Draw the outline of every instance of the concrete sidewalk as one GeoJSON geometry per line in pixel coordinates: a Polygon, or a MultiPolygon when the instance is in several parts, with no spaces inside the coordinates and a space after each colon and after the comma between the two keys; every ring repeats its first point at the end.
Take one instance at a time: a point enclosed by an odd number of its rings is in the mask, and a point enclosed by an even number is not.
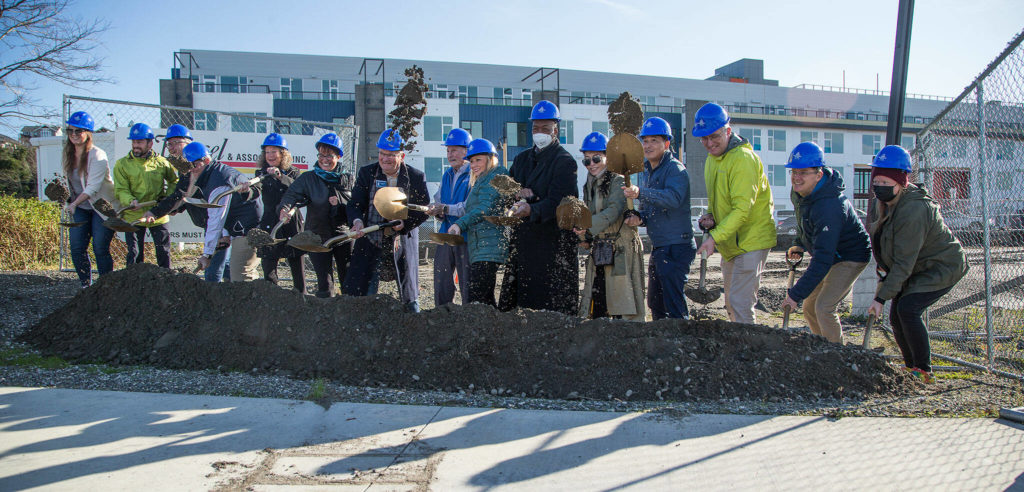
{"type": "Polygon", "coordinates": [[[0,491],[37,488],[69,490],[205,490],[212,489],[291,490],[444,490],[517,489],[548,490],[815,489],[1024,490],[1024,426],[1001,420],[961,419],[824,418],[723,415],[673,416],[658,414],[512,410],[339,403],[327,410],[308,401],[0,387],[0,491]]]}

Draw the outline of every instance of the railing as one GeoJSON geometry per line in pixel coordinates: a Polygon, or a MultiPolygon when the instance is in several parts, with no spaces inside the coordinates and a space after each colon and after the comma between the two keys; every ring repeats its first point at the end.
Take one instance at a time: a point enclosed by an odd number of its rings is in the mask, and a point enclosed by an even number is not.
{"type": "MultiPolygon", "coordinates": [[[[865,121],[888,122],[888,114],[828,110],[817,109],[794,108],[779,106],[747,105],[742,104],[724,105],[726,110],[731,113],[786,116],[813,117],[828,119],[835,119],[865,121]]],[[[904,122],[911,124],[928,124],[932,118],[917,116],[904,116],[904,122]]]]}
{"type": "Polygon", "coordinates": [[[193,80],[193,91],[205,93],[244,93],[267,94],[271,93],[270,87],[265,84],[226,84],[207,82],[200,82],[193,80]]]}
{"type": "Polygon", "coordinates": [[[291,100],[310,100],[333,101],[355,101],[355,93],[349,92],[341,92],[333,91],[329,92],[321,91],[304,91],[282,90],[270,91],[274,99],[291,100]]]}
{"type": "MultiPolygon", "coordinates": [[[[876,89],[876,90],[845,87],[815,84],[804,84],[795,85],[793,88],[824,91],[852,93],[856,94],[888,96],[890,91],[876,89]]],[[[907,93],[906,98],[943,101],[952,101],[954,97],[907,93]]]]}

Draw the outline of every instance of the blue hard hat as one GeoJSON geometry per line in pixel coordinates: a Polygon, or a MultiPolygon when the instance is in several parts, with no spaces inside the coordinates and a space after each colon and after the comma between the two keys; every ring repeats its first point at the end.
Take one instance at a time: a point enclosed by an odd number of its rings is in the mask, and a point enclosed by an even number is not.
{"type": "Polygon", "coordinates": [[[579,151],[606,151],[608,139],[603,133],[595,131],[589,134],[585,137],[579,151]]]}
{"type": "Polygon", "coordinates": [[[154,135],[150,127],[143,123],[136,123],[131,127],[128,138],[130,140],[147,140],[154,139],[154,135]]]}
{"type": "Polygon", "coordinates": [[[380,136],[376,145],[378,149],[390,151],[401,151],[404,142],[402,138],[396,130],[392,128],[384,130],[380,136]]]}
{"type": "Polygon", "coordinates": [[[817,167],[821,167],[825,166],[823,151],[815,142],[802,142],[792,149],[788,162],[785,166],[786,168],[797,169],[817,167]]]}
{"type": "Polygon", "coordinates": [[[729,122],[730,118],[724,108],[717,104],[713,103],[708,103],[699,108],[695,114],[692,135],[695,137],[701,137],[708,136],[724,126],[729,122]]]}
{"type": "MultiPolygon", "coordinates": [[[[336,149],[341,157],[344,155],[341,139],[336,133],[327,133],[320,138],[315,145],[317,149],[321,144],[336,149]]],[[[280,141],[284,142],[283,137],[280,141]]],[[[271,138],[268,135],[267,139],[271,138]]],[[[275,133],[270,135],[276,135],[275,133]]],[[[265,141],[264,145],[267,145],[265,141]]]]}
{"type": "Polygon", "coordinates": [[[93,132],[95,127],[95,121],[86,111],[79,111],[72,114],[69,118],[66,123],[69,126],[84,129],[93,132]]]}
{"type": "Polygon", "coordinates": [[[905,149],[898,145],[889,145],[882,148],[875,156],[871,165],[872,167],[897,169],[908,173],[912,172],[911,158],[909,154],[905,149]]]}
{"type": "Polygon", "coordinates": [[[182,152],[184,158],[189,162],[194,162],[208,156],[209,154],[207,147],[200,142],[194,141],[185,146],[182,152]]]}
{"type": "Polygon", "coordinates": [[[559,110],[555,104],[546,100],[542,100],[533,107],[530,118],[532,120],[554,120],[559,121],[561,120],[559,110]]]}
{"type": "Polygon", "coordinates": [[[261,146],[261,148],[268,146],[274,146],[282,148],[288,150],[287,140],[281,135],[277,133],[269,133],[265,138],[261,146]]]}
{"type": "Polygon", "coordinates": [[[460,128],[453,128],[449,133],[444,144],[446,146],[460,146],[467,147],[473,139],[472,135],[467,130],[460,128]]]}
{"type": "Polygon", "coordinates": [[[179,137],[186,138],[190,140],[194,140],[193,139],[189,131],[184,125],[178,124],[174,124],[168,128],[166,133],[164,137],[165,140],[179,137]]]}
{"type": "Polygon", "coordinates": [[[665,120],[659,117],[651,117],[646,119],[641,130],[639,137],[650,136],[663,136],[667,138],[667,140],[672,140],[672,132],[669,123],[665,120]]]}
{"type": "Polygon", "coordinates": [[[482,138],[478,138],[471,141],[468,146],[466,159],[468,159],[473,156],[481,154],[485,154],[498,155],[495,146],[488,140],[482,138]]]}

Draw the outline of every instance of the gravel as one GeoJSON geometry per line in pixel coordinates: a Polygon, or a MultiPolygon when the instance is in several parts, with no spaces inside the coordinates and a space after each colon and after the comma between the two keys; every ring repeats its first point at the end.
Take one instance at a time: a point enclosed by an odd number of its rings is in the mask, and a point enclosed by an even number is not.
{"type": "MultiPolygon", "coordinates": [[[[897,397],[862,399],[855,398],[825,399],[810,395],[775,401],[751,401],[738,399],[701,401],[634,401],[575,399],[564,400],[497,396],[484,388],[469,388],[454,392],[412,390],[387,387],[344,386],[325,380],[302,380],[280,376],[219,370],[172,370],[143,366],[116,366],[96,364],[80,364],[50,369],[37,364],[22,364],[12,361],[0,363],[0,384],[7,386],[50,387],[97,390],[212,395],[312,400],[328,408],[332,402],[351,402],[557,410],[622,411],[650,411],[676,415],[701,413],[724,414],[822,415],[832,418],[847,416],[961,416],[996,417],[1000,407],[1024,407],[1024,391],[1020,382],[984,373],[972,372],[939,373],[938,382],[929,385],[917,384],[911,394],[897,397]]],[[[35,353],[34,349],[14,341],[15,337],[72,298],[78,289],[74,273],[48,271],[0,272],[0,295],[5,298],[5,308],[0,314],[0,360],[9,360],[12,353],[35,353]]]]}

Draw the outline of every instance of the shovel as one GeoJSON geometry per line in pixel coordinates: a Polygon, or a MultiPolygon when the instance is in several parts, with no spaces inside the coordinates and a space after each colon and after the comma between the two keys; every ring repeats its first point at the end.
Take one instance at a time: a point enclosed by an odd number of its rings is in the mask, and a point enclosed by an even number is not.
{"type": "MultiPolygon", "coordinates": [[[[287,240],[289,238],[276,238],[276,235],[279,230],[287,221],[280,221],[268,233],[258,228],[250,229],[246,234],[246,240],[250,247],[255,248],[274,245],[278,244],[287,240]]],[[[298,208],[291,208],[288,212],[288,217],[292,217],[298,208]]]]}
{"type": "MultiPolygon", "coordinates": [[[[140,222],[139,220],[129,223],[123,220],[122,217],[124,213],[132,208],[130,205],[116,210],[113,214],[102,223],[106,227],[119,232],[136,232],[140,229],[134,226],[140,222]]],[[[146,207],[156,205],[157,201],[148,201],[137,204],[140,207],[146,207]]]]}
{"type": "MultiPolygon", "coordinates": [[[[612,172],[623,175],[626,187],[631,186],[631,175],[643,171],[643,147],[635,135],[624,133],[617,133],[608,141],[606,153],[607,157],[607,169],[612,172]]],[[[627,199],[627,210],[634,210],[633,199],[627,199]]]]}
{"type": "MultiPolygon", "coordinates": [[[[787,253],[786,261],[789,266],[788,283],[788,288],[792,288],[795,280],[796,268],[802,263],[803,257],[802,255],[795,261],[789,259],[787,253]]],[[[783,308],[784,314],[782,326],[782,330],[788,330],[789,319],[791,311],[788,305],[783,308]]]]}
{"type": "Polygon", "coordinates": [[[452,234],[436,232],[432,232],[429,234],[431,242],[447,245],[458,246],[465,244],[465,241],[460,234],[452,234]]]}
{"type": "MultiPolygon", "coordinates": [[[[244,185],[237,185],[231,189],[223,192],[214,197],[211,201],[207,202],[206,200],[199,198],[189,197],[182,199],[187,203],[202,208],[221,208],[224,206],[217,203],[226,196],[241,191],[244,185]]],[[[248,180],[248,185],[254,185],[269,175],[263,175],[258,177],[248,180]]]]}
{"type": "MultiPolygon", "coordinates": [[[[687,287],[684,291],[686,296],[695,302],[704,305],[712,303],[719,299],[722,291],[717,286],[714,290],[707,289],[706,280],[707,264],[708,256],[707,252],[702,252],[701,257],[699,282],[697,288],[687,287]]],[[[705,232],[701,242],[708,240],[709,233],[705,232]]]]}
{"type": "Polygon", "coordinates": [[[870,337],[871,332],[874,324],[875,318],[874,314],[870,314],[867,321],[862,348],[869,349],[870,337]]]}
{"type": "Polygon", "coordinates": [[[69,228],[78,227],[86,224],[86,221],[74,221],[72,217],[63,210],[61,214],[62,218],[58,223],[59,226],[69,228]]]}
{"type": "MultiPolygon", "coordinates": [[[[359,232],[352,232],[336,236],[329,239],[321,244],[319,236],[311,231],[303,231],[288,241],[289,245],[297,249],[309,252],[329,252],[332,248],[357,239],[359,232]]],[[[400,224],[402,220],[392,220],[388,222],[363,228],[360,232],[369,233],[388,227],[393,227],[400,224]]]]}
{"type": "Polygon", "coordinates": [[[511,207],[506,211],[504,215],[498,216],[483,216],[484,219],[493,224],[501,226],[514,226],[522,223],[522,218],[513,216],[514,207],[511,207]]]}
{"type": "Polygon", "coordinates": [[[374,196],[373,202],[374,206],[380,215],[389,220],[404,220],[408,218],[409,210],[427,213],[428,207],[421,205],[409,204],[407,195],[400,189],[396,187],[384,187],[377,190],[374,196]]]}
{"type": "Polygon", "coordinates": [[[513,178],[506,174],[500,174],[495,176],[491,179],[490,183],[499,194],[506,196],[513,195],[519,192],[522,188],[520,184],[513,178]]]}

